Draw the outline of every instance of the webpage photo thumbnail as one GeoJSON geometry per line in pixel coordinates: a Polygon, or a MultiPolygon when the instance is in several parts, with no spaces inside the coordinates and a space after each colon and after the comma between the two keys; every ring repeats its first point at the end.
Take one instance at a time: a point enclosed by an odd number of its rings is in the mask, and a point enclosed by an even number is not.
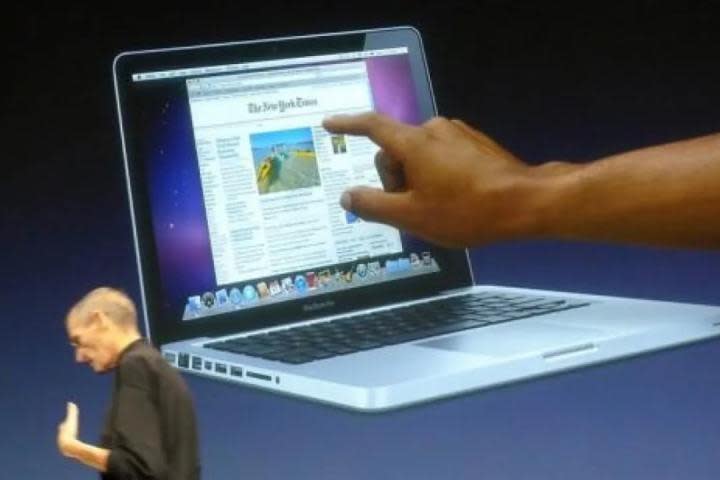
{"type": "Polygon", "coordinates": [[[316,152],[313,140],[311,128],[307,127],[251,134],[250,139],[259,194],[274,193],[304,188],[319,186],[321,182],[318,169],[316,152]]]}

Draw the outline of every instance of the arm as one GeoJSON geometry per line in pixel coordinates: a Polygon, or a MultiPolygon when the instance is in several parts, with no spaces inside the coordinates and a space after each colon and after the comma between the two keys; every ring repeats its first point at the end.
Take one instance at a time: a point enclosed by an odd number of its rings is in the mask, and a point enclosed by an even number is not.
{"type": "Polygon", "coordinates": [[[382,148],[375,160],[386,191],[357,186],[344,193],[341,200],[342,205],[367,219],[391,224],[434,242],[448,246],[471,246],[495,241],[523,238],[550,238],[620,242],[673,246],[720,248],[720,134],[624,153],[582,165],[554,162],[534,167],[527,165],[482,133],[459,121],[435,118],[419,127],[405,125],[374,113],[354,116],[338,116],[326,120],[323,125],[332,132],[366,135],[382,148]]]}
{"type": "Polygon", "coordinates": [[[539,201],[537,235],[557,238],[650,244],[664,246],[720,248],[720,133],[703,137],[622,153],[571,169],[555,177],[551,183],[537,186],[545,190],[545,203],[539,201]]]}

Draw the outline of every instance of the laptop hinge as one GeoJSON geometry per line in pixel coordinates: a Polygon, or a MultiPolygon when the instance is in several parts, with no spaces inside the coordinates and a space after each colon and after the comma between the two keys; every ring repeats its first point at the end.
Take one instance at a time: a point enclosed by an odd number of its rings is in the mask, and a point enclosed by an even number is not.
{"type": "Polygon", "coordinates": [[[438,295],[445,296],[449,296],[468,293],[472,291],[474,287],[472,286],[467,286],[458,288],[454,289],[444,290],[438,292],[438,295]]]}

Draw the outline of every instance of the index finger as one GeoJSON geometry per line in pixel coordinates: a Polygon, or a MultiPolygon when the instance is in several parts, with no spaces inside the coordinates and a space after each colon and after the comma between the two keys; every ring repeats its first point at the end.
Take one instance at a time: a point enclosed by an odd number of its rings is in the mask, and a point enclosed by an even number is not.
{"type": "Polygon", "coordinates": [[[329,117],[323,120],[322,126],[332,133],[344,133],[352,135],[361,135],[369,138],[382,148],[394,156],[402,149],[402,141],[419,128],[399,122],[387,116],[373,112],[368,112],[354,115],[337,115],[329,117]]]}

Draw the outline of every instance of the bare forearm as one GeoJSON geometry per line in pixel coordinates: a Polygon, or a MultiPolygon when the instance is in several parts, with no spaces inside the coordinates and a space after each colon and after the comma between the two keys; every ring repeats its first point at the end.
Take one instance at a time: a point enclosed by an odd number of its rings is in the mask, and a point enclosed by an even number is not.
{"type": "Polygon", "coordinates": [[[106,472],[110,450],[105,449],[88,444],[85,443],[78,440],[76,440],[69,443],[65,448],[64,453],[68,456],[77,460],[90,467],[102,472],[106,472]]]}
{"type": "Polygon", "coordinates": [[[584,165],[556,164],[538,167],[546,172],[539,179],[533,202],[535,221],[531,226],[536,236],[571,239],[607,241],[682,247],[720,248],[720,134],[708,136],[629,152],[609,157],[584,165]]]}

